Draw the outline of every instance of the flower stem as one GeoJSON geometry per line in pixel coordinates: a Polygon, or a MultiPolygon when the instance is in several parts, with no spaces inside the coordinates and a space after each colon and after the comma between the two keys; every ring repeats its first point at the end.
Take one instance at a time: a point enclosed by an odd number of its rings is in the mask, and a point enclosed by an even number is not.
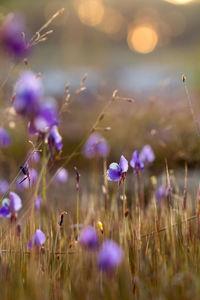
{"type": "Polygon", "coordinates": [[[76,208],[77,222],[77,238],[79,234],[79,186],[78,184],[76,195],[76,206],[77,210],[76,208]]]}
{"type": "Polygon", "coordinates": [[[126,202],[125,187],[125,178],[123,181],[123,214],[124,228],[124,243],[126,246],[126,219],[125,214],[126,206],[126,202]]]}
{"type": "Polygon", "coordinates": [[[46,148],[45,139],[44,137],[43,146],[43,154],[42,161],[43,167],[42,182],[42,191],[43,203],[46,207],[46,165],[45,167],[46,163],[46,148]]]}

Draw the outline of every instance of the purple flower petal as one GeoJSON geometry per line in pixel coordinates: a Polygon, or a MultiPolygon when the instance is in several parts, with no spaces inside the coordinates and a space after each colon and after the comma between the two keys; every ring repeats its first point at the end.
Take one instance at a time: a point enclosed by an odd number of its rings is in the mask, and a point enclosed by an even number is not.
{"type": "Polygon", "coordinates": [[[122,155],[120,159],[120,161],[119,165],[121,169],[122,174],[123,173],[126,173],[128,170],[128,162],[123,155],[122,155]]]}
{"type": "Polygon", "coordinates": [[[46,239],[45,234],[39,229],[37,229],[33,237],[33,243],[34,247],[40,248],[42,245],[43,244],[45,243],[46,239]]]}
{"type": "Polygon", "coordinates": [[[39,210],[42,202],[42,198],[41,197],[37,197],[36,201],[35,202],[35,207],[38,211],[39,210]]]}
{"type": "Polygon", "coordinates": [[[0,217],[9,218],[10,218],[11,215],[9,207],[3,206],[0,208],[0,217]]]}
{"type": "Polygon", "coordinates": [[[97,133],[92,133],[86,142],[83,148],[83,152],[84,156],[88,158],[92,158],[96,156],[105,157],[108,155],[109,151],[109,147],[107,142],[101,135],[97,133]]]}
{"type": "Polygon", "coordinates": [[[14,192],[10,192],[9,194],[10,206],[10,211],[12,212],[16,212],[20,210],[22,206],[22,202],[20,197],[15,193],[14,192]]]}
{"type": "Polygon", "coordinates": [[[5,180],[0,180],[0,194],[3,195],[8,191],[9,187],[9,185],[7,181],[5,180]]]}
{"type": "Polygon", "coordinates": [[[37,75],[30,71],[25,71],[21,76],[20,78],[16,84],[15,90],[16,96],[14,102],[14,107],[17,113],[22,115],[25,116],[32,117],[36,115],[38,113],[40,101],[43,94],[43,89],[41,80],[37,75]]]}
{"type": "Polygon", "coordinates": [[[29,240],[28,245],[28,247],[31,251],[32,247],[32,240],[33,239],[29,240]]]}
{"type": "Polygon", "coordinates": [[[57,125],[59,124],[59,120],[57,108],[56,103],[53,99],[47,99],[41,103],[40,106],[39,111],[35,119],[34,120],[34,125],[35,129],[39,132],[45,133],[46,132],[55,125],[57,125]]]}
{"type": "Polygon", "coordinates": [[[84,247],[88,249],[93,250],[97,248],[99,243],[98,235],[97,234],[95,228],[91,226],[88,226],[83,229],[82,230],[80,234],[79,243],[84,247]]]}
{"type": "Polygon", "coordinates": [[[8,147],[9,145],[10,147],[11,142],[11,138],[10,136],[4,128],[1,128],[0,131],[0,146],[4,148],[8,147]]]}
{"type": "Polygon", "coordinates": [[[116,163],[111,163],[107,172],[107,179],[111,181],[119,181],[121,178],[121,171],[120,166],[116,163]]]}
{"type": "Polygon", "coordinates": [[[150,145],[145,145],[141,151],[139,157],[140,160],[144,163],[152,163],[155,159],[155,155],[150,145]]]}
{"type": "MultiPolygon", "coordinates": [[[[21,182],[24,178],[25,177],[27,176],[23,175],[21,176],[20,176],[16,183],[16,187],[18,191],[20,191],[24,189],[28,189],[29,187],[29,180],[28,178],[26,179],[22,182],[21,182]]],[[[31,187],[35,185],[37,183],[38,175],[37,171],[35,169],[31,168],[30,170],[29,168],[30,182],[31,187]]]]}
{"type": "MultiPolygon", "coordinates": [[[[28,54],[29,50],[24,37],[23,38],[22,32],[25,32],[26,30],[23,18],[19,15],[10,13],[7,17],[4,22],[2,28],[0,32],[0,39],[6,51],[11,55],[15,56],[16,58],[20,58],[28,54]]],[[[26,39],[27,37],[27,32],[26,34],[26,39]]]]}
{"type": "Polygon", "coordinates": [[[40,158],[40,155],[38,151],[35,152],[31,155],[29,159],[29,163],[35,164],[39,162],[40,158]]]}
{"type": "Polygon", "coordinates": [[[167,196],[168,192],[167,188],[166,187],[162,185],[162,186],[159,187],[156,192],[156,199],[159,201],[163,199],[163,198],[167,196]]]}
{"type": "Polygon", "coordinates": [[[132,158],[130,162],[131,167],[133,168],[135,173],[137,173],[142,170],[143,170],[144,166],[144,163],[140,160],[139,156],[138,151],[134,151],[132,157],[132,158]]]}
{"type": "Polygon", "coordinates": [[[62,184],[67,182],[68,178],[68,173],[66,169],[62,168],[60,168],[57,172],[54,182],[54,183],[58,184],[62,184]]]}
{"type": "Polygon", "coordinates": [[[121,262],[123,257],[123,253],[121,249],[118,244],[111,240],[106,240],[103,244],[99,252],[98,259],[98,265],[101,270],[108,272],[112,272],[121,262]]]}

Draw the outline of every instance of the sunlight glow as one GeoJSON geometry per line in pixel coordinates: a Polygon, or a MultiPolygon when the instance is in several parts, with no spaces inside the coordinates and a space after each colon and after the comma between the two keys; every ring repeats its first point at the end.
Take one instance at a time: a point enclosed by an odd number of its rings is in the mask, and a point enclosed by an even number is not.
{"type": "Polygon", "coordinates": [[[104,7],[101,1],[99,0],[81,0],[78,6],[78,14],[81,21],[83,23],[90,26],[96,26],[101,23],[102,20],[104,15],[104,7]]]}
{"type": "Polygon", "coordinates": [[[149,25],[145,25],[147,24],[143,25],[140,25],[136,27],[130,28],[129,33],[128,31],[127,41],[129,46],[131,50],[134,50],[141,53],[146,54],[152,52],[155,48],[158,42],[158,35],[155,29],[149,25]]]}
{"type": "Polygon", "coordinates": [[[163,1],[169,2],[173,4],[180,5],[188,4],[192,2],[194,2],[194,0],[165,0],[163,1]]]}

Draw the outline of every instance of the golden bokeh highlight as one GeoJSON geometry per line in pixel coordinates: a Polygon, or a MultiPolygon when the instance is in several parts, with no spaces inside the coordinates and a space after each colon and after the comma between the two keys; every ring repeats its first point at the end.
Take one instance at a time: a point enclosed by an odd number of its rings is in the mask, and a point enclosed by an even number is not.
{"type": "Polygon", "coordinates": [[[82,23],[83,23],[90,26],[96,26],[101,23],[102,20],[104,15],[104,7],[101,1],[99,0],[83,0],[79,2],[77,11],[80,19],[82,23]]]}
{"type": "Polygon", "coordinates": [[[125,21],[123,16],[116,10],[112,8],[108,7],[104,9],[104,16],[100,24],[99,25],[99,29],[107,34],[112,35],[118,34],[123,26],[124,26],[125,21]]]}
{"type": "Polygon", "coordinates": [[[127,41],[129,46],[131,50],[134,50],[140,53],[146,54],[152,52],[155,48],[157,46],[158,40],[158,34],[157,32],[152,26],[148,25],[138,25],[138,26],[130,28],[128,32],[127,41]]]}
{"type": "Polygon", "coordinates": [[[163,0],[165,1],[173,4],[180,5],[188,4],[194,2],[194,0],[163,0]]]}

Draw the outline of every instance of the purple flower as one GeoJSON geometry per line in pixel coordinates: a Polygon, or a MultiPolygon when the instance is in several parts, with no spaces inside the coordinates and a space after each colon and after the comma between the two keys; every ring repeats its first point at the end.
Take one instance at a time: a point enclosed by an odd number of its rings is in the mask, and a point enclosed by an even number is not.
{"type": "Polygon", "coordinates": [[[97,133],[93,133],[88,139],[85,144],[83,148],[83,152],[84,156],[88,158],[92,158],[96,156],[105,157],[108,155],[109,151],[109,147],[107,142],[101,135],[97,133]]]}
{"type": "Polygon", "coordinates": [[[113,181],[118,181],[120,182],[126,174],[128,170],[128,162],[123,155],[122,155],[120,159],[120,163],[119,164],[115,163],[111,163],[107,172],[107,176],[108,180],[113,181]]]}
{"type": "Polygon", "coordinates": [[[32,122],[32,129],[35,129],[35,132],[44,133],[51,129],[54,125],[58,125],[59,123],[59,118],[56,103],[51,99],[50,99],[43,101],[40,105],[39,110],[36,116],[32,122]]]}
{"type": "Polygon", "coordinates": [[[3,195],[8,191],[9,187],[9,185],[7,181],[5,180],[0,180],[0,194],[3,195]]]}
{"type": "Polygon", "coordinates": [[[39,210],[42,202],[42,198],[41,197],[37,197],[35,201],[34,199],[35,207],[38,211],[39,210]]]}
{"type": "Polygon", "coordinates": [[[53,126],[53,127],[47,135],[46,138],[48,142],[49,149],[52,155],[53,155],[57,152],[55,151],[61,151],[62,147],[63,147],[62,138],[58,131],[58,130],[57,126],[53,126]]]}
{"type": "Polygon", "coordinates": [[[22,206],[22,202],[20,197],[15,193],[14,192],[10,192],[9,194],[9,198],[5,198],[2,202],[2,207],[0,209],[0,217],[3,217],[10,218],[15,216],[16,212],[20,210],[22,206]]]}
{"type": "Polygon", "coordinates": [[[39,229],[37,229],[33,237],[29,242],[28,244],[28,248],[31,250],[34,247],[38,248],[37,249],[41,248],[41,246],[45,243],[46,239],[45,234],[39,229]]]}
{"type": "Polygon", "coordinates": [[[81,230],[79,241],[81,245],[85,248],[90,249],[88,250],[93,250],[97,248],[99,244],[99,241],[98,236],[94,227],[90,226],[88,226],[81,230]]]}
{"type": "Polygon", "coordinates": [[[156,194],[156,198],[159,202],[160,201],[165,197],[168,195],[168,191],[166,187],[162,185],[157,189],[156,194]]]}
{"type": "MultiPolygon", "coordinates": [[[[21,191],[23,189],[28,189],[29,187],[29,182],[28,178],[22,182],[22,181],[24,177],[22,174],[22,177],[21,175],[16,183],[16,186],[17,190],[21,191]]],[[[31,168],[30,170],[29,168],[30,184],[32,186],[33,186],[37,183],[38,175],[37,171],[35,169],[31,168]]]]}
{"type": "Polygon", "coordinates": [[[11,142],[11,138],[10,136],[4,128],[0,128],[0,146],[4,148],[8,147],[9,145],[10,147],[11,142]]]}
{"type": "Polygon", "coordinates": [[[143,170],[144,166],[144,164],[140,159],[138,152],[139,151],[134,151],[132,157],[131,161],[130,162],[131,167],[134,169],[134,173],[139,174],[140,171],[143,170]]]}
{"type": "Polygon", "coordinates": [[[40,100],[43,95],[43,89],[41,80],[37,75],[30,71],[25,71],[20,77],[20,78],[17,82],[15,87],[15,91],[16,95],[14,99],[14,107],[17,113],[22,115],[23,116],[27,116],[32,118],[38,113],[40,100]]]}
{"type": "Polygon", "coordinates": [[[32,155],[31,153],[31,157],[30,154],[29,155],[30,157],[29,158],[28,162],[32,164],[37,164],[38,163],[40,159],[40,155],[38,151],[34,152],[32,155]]]}
{"type": "Polygon", "coordinates": [[[28,54],[29,50],[24,37],[22,33],[25,33],[25,26],[23,18],[19,15],[10,13],[7,17],[4,22],[4,23],[0,32],[0,40],[3,46],[7,52],[17,58],[21,58],[26,55],[28,54]]]}
{"type": "Polygon", "coordinates": [[[144,162],[142,163],[148,163],[146,164],[152,163],[155,159],[155,155],[150,145],[145,145],[141,151],[139,157],[140,161],[144,162]]]}
{"type": "Polygon", "coordinates": [[[67,182],[68,178],[68,173],[66,169],[65,168],[62,168],[58,169],[58,170],[56,174],[56,176],[54,182],[54,183],[58,184],[62,184],[67,182]]]}
{"type": "Polygon", "coordinates": [[[102,270],[106,272],[113,272],[116,267],[121,263],[123,257],[123,253],[121,249],[118,244],[111,240],[106,240],[103,244],[99,252],[98,257],[98,267],[102,270]]]}

